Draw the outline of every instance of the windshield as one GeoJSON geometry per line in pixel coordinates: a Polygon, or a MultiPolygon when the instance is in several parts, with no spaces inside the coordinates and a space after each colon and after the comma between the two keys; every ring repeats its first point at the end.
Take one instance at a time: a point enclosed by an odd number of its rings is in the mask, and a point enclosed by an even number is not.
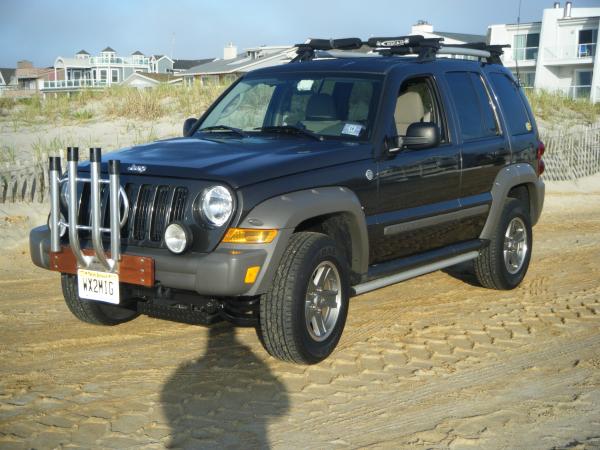
{"type": "Polygon", "coordinates": [[[268,78],[249,77],[240,81],[210,112],[199,127],[198,132],[216,132],[238,138],[245,135],[274,133],[299,135],[309,137],[333,138],[355,140],[365,140],[370,136],[381,88],[381,77],[366,75],[343,76],[322,74],[310,76],[303,74],[286,74],[268,78]]]}

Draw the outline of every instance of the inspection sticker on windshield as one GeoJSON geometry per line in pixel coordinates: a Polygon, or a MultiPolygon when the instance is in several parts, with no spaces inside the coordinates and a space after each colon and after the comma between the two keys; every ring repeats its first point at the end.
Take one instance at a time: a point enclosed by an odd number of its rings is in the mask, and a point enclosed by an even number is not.
{"type": "Polygon", "coordinates": [[[350,135],[355,136],[359,136],[362,131],[363,127],[362,125],[358,124],[352,124],[346,123],[348,124],[345,124],[342,130],[342,134],[350,135]]]}
{"type": "Polygon", "coordinates": [[[300,91],[309,91],[311,90],[314,83],[314,80],[310,79],[302,79],[304,80],[300,80],[297,84],[297,90],[300,91]]]}

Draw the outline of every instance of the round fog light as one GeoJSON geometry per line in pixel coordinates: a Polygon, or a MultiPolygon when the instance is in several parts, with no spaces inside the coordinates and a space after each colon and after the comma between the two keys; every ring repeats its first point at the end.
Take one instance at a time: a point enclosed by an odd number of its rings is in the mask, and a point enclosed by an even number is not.
{"type": "Polygon", "coordinates": [[[172,252],[179,255],[189,248],[191,241],[191,234],[188,228],[184,225],[180,223],[174,222],[167,226],[164,237],[167,248],[172,252]]]}
{"type": "MultiPolygon", "coordinates": [[[[65,235],[67,230],[67,226],[65,225],[67,222],[63,214],[61,212],[59,215],[59,235],[61,238],[65,235]]],[[[51,228],[50,215],[49,213],[47,220],[47,225],[50,230],[51,228]]]]}

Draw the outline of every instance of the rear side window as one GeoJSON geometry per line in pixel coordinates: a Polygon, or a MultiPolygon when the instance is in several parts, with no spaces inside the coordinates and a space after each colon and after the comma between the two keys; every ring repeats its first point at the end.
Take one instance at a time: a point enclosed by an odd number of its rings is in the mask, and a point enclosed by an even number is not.
{"type": "Polygon", "coordinates": [[[481,79],[477,74],[469,72],[450,72],[445,75],[449,85],[452,98],[456,107],[462,137],[464,141],[467,141],[495,136],[499,135],[499,129],[489,96],[486,89],[483,84],[481,79]]]}
{"type": "Polygon", "coordinates": [[[496,93],[511,135],[525,134],[532,131],[532,124],[526,108],[523,102],[520,91],[514,81],[504,74],[500,73],[491,73],[490,78],[493,88],[496,93]]]}

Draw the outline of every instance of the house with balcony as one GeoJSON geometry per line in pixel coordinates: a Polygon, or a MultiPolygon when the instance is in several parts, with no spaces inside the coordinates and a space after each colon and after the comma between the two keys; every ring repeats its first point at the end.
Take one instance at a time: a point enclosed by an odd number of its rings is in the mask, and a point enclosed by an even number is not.
{"type": "Polygon", "coordinates": [[[200,64],[180,73],[184,78],[184,82],[186,86],[190,86],[196,83],[203,85],[217,85],[230,84],[242,75],[251,70],[283,64],[292,60],[296,55],[296,48],[292,46],[264,46],[248,48],[242,53],[237,54],[237,47],[231,43],[224,48],[223,58],[215,59],[206,63],[200,64]]]}
{"type": "Polygon", "coordinates": [[[118,56],[115,50],[110,47],[107,47],[94,57],[84,50],[79,51],[74,57],[57,57],[54,64],[54,72],[50,79],[44,82],[41,89],[46,92],[65,90],[75,90],[83,88],[92,88],[105,87],[120,83],[135,72],[158,73],[166,74],[173,71],[173,60],[165,55],[156,55],[146,56],[138,50],[127,56],[118,56]]]}
{"type": "Polygon", "coordinates": [[[559,2],[555,2],[553,7],[544,9],[541,22],[493,25],[488,28],[489,44],[505,44],[511,46],[504,51],[503,62],[519,79],[525,89],[541,89],[560,92],[571,98],[580,99],[588,99],[594,102],[600,102],[600,66],[597,62],[600,56],[597,43],[600,18],[600,7],[584,8],[574,8],[572,1],[567,1],[563,8],[559,2]]]}

